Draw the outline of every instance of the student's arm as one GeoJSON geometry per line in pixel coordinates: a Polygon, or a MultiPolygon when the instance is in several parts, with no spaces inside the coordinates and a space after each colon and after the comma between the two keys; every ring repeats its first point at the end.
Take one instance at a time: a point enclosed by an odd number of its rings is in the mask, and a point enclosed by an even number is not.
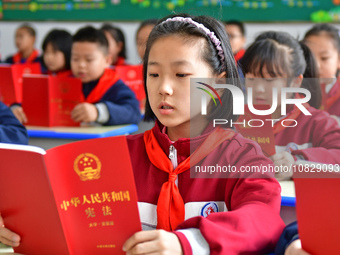
{"type": "Polygon", "coordinates": [[[313,142],[313,148],[306,149],[293,151],[291,155],[298,155],[302,156],[305,160],[330,164],[340,164],[340,129],[338,124],[335,119],[330,117],[329,114],[323,111],[319,111],[314,113],[315,115],[312,122],[309,124],[313,127],[311,135],[313,142]]]}
{"type": "Polygon", "coordinates": [[[0,102],[0,142],[5,143],[26,144],[28,144],[28,137],[26,129],[16,118],[11,111],[7,106],[0,102]]]}
{"type": "MultiPolygon", "coordinates": [[[[248,174],[248,178],[229,178],[226,185],[225,200],[229,212],[213,213],[206,217],[194,217],[187,220],[180,224],[177,232],[183,248],[185,255],[194,253],[197,249],[201,251],[207,250],[207,252],[198,254],[209,254],[213,255],[224,254],[262,254],[273,251],[277,241],[284,227],[284,224],[280,216],[280,204],[281,198],[280,193],[281,189],[279,183],[273,178],[273,174],[266,174],[262,175],[271,178],[252,178],[248,174]],[[203,247],[195,247],[199,244],[206,243],[203,247]]],[[[229,162],[240,170],[240,166],[273,166],[271,161],[262,154],[261,150],[257,145],[249,144],[244,144],[238,149],[233,150],[232,155],[237,162],[229,162]]]]}
{"type": "MultiPolygon", "coordinates": [[[[103,120],[99,122],[105,125],[135,124],[138,124],[141,119],[141,116],[139,107],[139,103],[134,94],[120,79],[116,84],[109,89],[100,102],[96,104],[99,114],[99,115],[108,114],[103,120]]],[[[104,117],[99,116],[100,120],[104,117]]]]}

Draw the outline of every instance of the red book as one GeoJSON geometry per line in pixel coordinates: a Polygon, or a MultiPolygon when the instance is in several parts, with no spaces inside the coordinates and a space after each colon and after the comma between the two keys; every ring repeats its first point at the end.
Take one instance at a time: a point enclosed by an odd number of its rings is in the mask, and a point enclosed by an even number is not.
{"type": "Polygon", "coordinates": [[[125,254],[122,250],[123,243],[136,232],[141,230],[137,204],[137,196],[129,153],[125,136],[85,140],[67,144],[44,151],[39,147],[7,144],[0,144],[0,169],[7,169],[1,174],[0,183],[0,209],[6,227],[17,233],[21,236],[20,247],[14,248],[15,252],[25,254],[83,254],[125,254]]]}
{"type": "Polygon", "coordinates": [[[14,103],[22,103],[22,76],[25,74],[41,74],[41,68],[39,63],[30,63],[28,64],[22,64],[4,65],[0,65],[0,72],[1,86],[0,84],[1,100],[3,102],[9,106],[14,103]]]}
{"type": "Polygon", "coordinates": [[[145,98],[146,98],[144,89],[143,80],[143,66],[141,65],[127,65],[125,66],[116,66],[115,69],[119,75],[120,77],[124,82],[135,94],[140,103],[140,108],[144,110],[145,104],[145,98]]]}
{"type": "Polygon", "coordinates": [[[302,243],[302,248],[309,253],[314,255],[333,254],[340,254],[339,238],[340,234],[340,204],[338,203],[340,195],[340,169],[339,165],[330,165],[314,162],[302,161],[298,161],[296,166],[297,170],[295,171],[293,176],[295,185],[296,201],[296,208],[299,236],[302,243]]]}
{"type": "Polygon", "coordinates": [[[23,76],[23,95],[22,106],[26,115],[28,120],[27,125],[44,126],[50,127],[59,126],[79,126],[80,124],[73,121],[71,117],[71,111],[76,105],[84,101],[84,97],[82,91],[82,85],[81,80],[70,77],[66,77],[42,75],[23,76]]]}
{"type": "MultiPolygon", "coordinates": [[[[249,111],[248,105],[245,105],[245,114],[240,116],[236,122],[244,122],[246,125],[240,124],[235,125],[236,130],[240,133],[246,138],[256,141],[261,147],[265,155],[269,157],[276,153],[275,146],[274,131],[273,133],[272,121],[266,121],[271,119],[271,115],[256,115],[249,111]]],[[[254,109],[260,110],[264,110],[269,109],[269,106],[265,105],[256,105],[254,109]]]]}

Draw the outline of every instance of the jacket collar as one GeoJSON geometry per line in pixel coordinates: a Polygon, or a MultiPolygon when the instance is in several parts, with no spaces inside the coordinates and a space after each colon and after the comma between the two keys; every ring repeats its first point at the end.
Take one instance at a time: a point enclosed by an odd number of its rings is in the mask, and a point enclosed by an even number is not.
{"type": "Polygon", "coordinates": [[[157,120],[156,119],[155,125],[152,130],[159,144],[163,150],[166,154],[167,155],[169,155],[169,151],[170,145],[173,145],[176,149],[177,151],[177,155],[182,156],[185,158],[189,157],[192,153],[207,137],[214,129],[211,123],[205,129],[201,135],[196,137],[190,138],[181,138],[176,141],[177,142],[172,142],[169,138],[167,134],[162,133],[162,129],[165,127],[157,120]]]}

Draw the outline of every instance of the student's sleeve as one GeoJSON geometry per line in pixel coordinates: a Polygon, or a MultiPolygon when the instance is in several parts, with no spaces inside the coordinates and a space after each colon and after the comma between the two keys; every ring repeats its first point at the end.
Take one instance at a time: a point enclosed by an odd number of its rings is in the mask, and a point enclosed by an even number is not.
{"type": "Polygon", "coordinates": [[[301,155],[305,160],[325,163],[330,164],[340,164],[340,128],[337,122],[334,118],[330,117],[328,113],[323,111],[318,111],[310,124],[312,128],[311,136],[313,140],[312,148],[310,148],[299,150],[292,151],[292,155],[301,155]]]}
{"type": "Polygon", "coordinates": [[[138,124],[141,119],[141,115],[139,107],[139,102],[136,98],[134,92],[127,87],[121,80],[118,80],[115,85],[112,86],[103,97],[100,103],[104,103],[107,108],[109,116],[107,121],[102,124],[107,125],[133,124],[138,124]]]}
{"type": "MultiPolygon", "coordinates": [[[[242,174],[243,178],[229,178],[226,185],[225,202],[229,212],[212,213],[207,217],[194,217],[187,220],[180,224],[175,232],[180,240],[185,255],[192,254],[209,254],[213,255],[226,254],[232,255],[241,254],[262,254],[274,251],[278,239],[284,227],[284,224],[280,216],[280,208],[281,198],[280,194],[281,188],[279,184],[272,174],[262,174],[262,176],[249,174],[246,176],[242,174]]],[[[242,166],[273,166],[271,162],[260,152],[260,148],[256,148],[252,145],[246,144],[240,149],[233,150],[233,155],[238,162],[233,163],[238,170],[242,166]]]]}
{"type": "Polygon", "coordinates": [[[0,102],[0,142],[5,143],[26,144],[28,144],[28,137],[26,128],[19,122],[13,114],[12,112],[7,106],[0,102]]]}
{"type": "Polygon", "coordinates": [[[294,222],[286,226],[282,234],[281,235],[276,247],[275,251],[275,255],[284,255],[286,248],[294,241],[298,239],[299,239],[298,228],[297,222],[294,222]]]}

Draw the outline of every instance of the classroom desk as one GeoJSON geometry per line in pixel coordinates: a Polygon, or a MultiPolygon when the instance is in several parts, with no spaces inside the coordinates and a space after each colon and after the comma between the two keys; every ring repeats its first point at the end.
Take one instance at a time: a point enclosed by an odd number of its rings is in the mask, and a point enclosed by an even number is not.
{"type": "Polygon", "coordinates": [[[281,181],[279,182],[281,186],[281,198],[282,196],[281,204],[281,208],[280,213],[281,217],[285,223],[286,225],[294,221],[296,221],[295,198],[295,191],[294,182],[291,180],[287,181],[281,181]]]}
{"type": "Polygon", "coordinates": [[[50,128],[46,127],[30,126],[26,126],[29,137],[29,145],[32,145],[40,147],[46,150],[63,144],[86,139],[98,138],[130,134],[138,130],[138,126],[134,124],[129,124],[125,125],[107,126],[83,127],[54,127],[50,128]]]}

